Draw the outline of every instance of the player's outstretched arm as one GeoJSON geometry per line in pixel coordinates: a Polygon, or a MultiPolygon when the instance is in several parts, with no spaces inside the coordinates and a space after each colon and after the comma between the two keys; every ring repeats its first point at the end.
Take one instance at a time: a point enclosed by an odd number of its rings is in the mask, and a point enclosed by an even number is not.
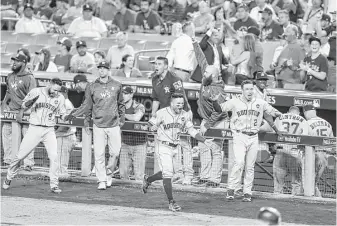
{"type": "Polygon", "coordinates": [[[75,109],[69,114],[64,117],[65,122],[66,121],[70,121],[77,117],[79,117],[85,115],[86,117],[91,116],[93,103],[92,100],[91,93],[90,84],[88,84],[85,90],[85,97],[84,101],[80,107],[76,109],[75,109]]]}

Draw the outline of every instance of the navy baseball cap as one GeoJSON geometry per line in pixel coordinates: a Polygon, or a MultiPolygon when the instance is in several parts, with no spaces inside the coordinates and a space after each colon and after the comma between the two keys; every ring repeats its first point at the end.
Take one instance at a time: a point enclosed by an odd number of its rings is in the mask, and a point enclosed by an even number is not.
{"type": "Polygon", "coordinates": [[[266,14],[272,15],[273,13],[273,11],[268,7],[267,7],[263,10],[259,11],[259,13],[268,13],[266,14]]]}
{"type": "Polygon", "coordinates": [[[320,42],[319,43],[321,46],[321,40],[317,37],[311,37],[310,39],[309,37],[309,42],[310,44],[314,41],[320,42]]]}
{"type": "Polygon", "coordinates": [[[305,105],[303,106],[303,110],[304,112],[312,110],[316,110],[316,109],[313,105],[309,104],[310,105],[305,105]]]}
{"type": "Polygon", "coordinates": [[[110,66],[108,62],[107,61],[103,61],[99,63],[97,67],[98,68],[103,67],[109,69],[110,69],[110,66]]]}
{"type": "Polygon", "coordinates": [[[331,22],[331,18],[328,14],[324,13],[322,16],[321,20],[329,22],[331,22]]]}
{"type": "Polygon", "coordinates": [[[130,94],[134,92],[132,88],[129,86],[125,86],[124,88],[123,86],[123,91],[122,89],[123,93],[128,94],[130,94]]]}
{"type": "Polygon", "coordinates": [[[27,63],[27,57],[26,56],[21,54],[17,54],[15,57],[11,57],[11,61],[12,60],[20,62],[27,63]]]}
{"type": "Polygon", "coordinates": [[[34,8],[32,4],[30,3],[26,3],[24,6],[24,10],[28,8],[32,9],[33,11],[34,9],[34,8]]]}
{"type": "Polygon", "coordinates": [[[256,78],[255,76],[256,80],[269,80],[268,75],[262,71],[258,71],[257,73],[256,71],[256,78]]]}
{"type": "Polygon", "coordinates": [[[93,11],[93,9],[91,5],[90,4],[86,4],[84,5],[83,6],[83,11],[93,11]]]}
{"type": "Polygon", "coordinates": [[[85,41],[81,40],[79,41],[77,41],[76,44],[76,48],[81,47],[82,46],[87,47],[87,45],[85,41]]]}
{"type": "Polygon", "coordinates": [[[248,5],[247,5],[243,3],[241,3],[237,8],[237,9],[242,8],[246,10],[244,11],[249,11],[249,9],[248,5]]]}
{"type": "Polygon", "coordinates": [[[81,82],[87,82],[87,78],[85,74],[76,74],[78,75],[74,76],[73,81],[76,85],[78,83],[81,82]]]}

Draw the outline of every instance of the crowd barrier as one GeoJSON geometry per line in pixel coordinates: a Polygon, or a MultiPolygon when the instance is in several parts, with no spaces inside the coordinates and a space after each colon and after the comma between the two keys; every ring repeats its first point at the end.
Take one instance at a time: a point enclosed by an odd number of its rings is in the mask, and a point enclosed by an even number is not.
{"type": "MultiPolygon", "coordinates": [[[[315,196],[318,192],[324,197],[336,198],[336,159],[335,154],[336,138],[328,138],[293,135],[284,135],[280,136],[272,133],[260,133],[259,138],[262,143],[289,145],[289,150],[285,150],[289,156],[281,161],[277,161],[283,166],[272,164],[257,162],[255,168],[255,172],[254,191],[274,192],[275,176],[283,178],[282,193],[291,194],[293,189],[294,181],[294,175],[298,177],[299,183],[303,185],[303,194],[306,196],[315,196]],[[325,157],[326,164],[317,165],[318,160],[314,150],[314,146],[326,147],[330,152],[325,153],[325,157]],[[304,147],[304,152],[295,157],[290,149],[295,145],[299,145],[304,147]],[[318,167],[323,170],[321,175],[317,176],[318,167]]],[[[81,176],[90,176],[93,165],[92,132],[88,133],[83,129],[83,118],[78,118],[70,122],[65,122],[57,117],[57,126],[71,126],[77,128],[77,142],[71,155],[69,169],[80,172],[81,176]]],[[[147,122],[126,122],[121,129],[124,132],[130,132],[135,135],[131,138],[134,140],[145,138],[144,145],[137,149],[137,153],[144,153],[145,173],[151,174],[157,170],[156,165],[156,160],[153,155],[153,137],[154,133],[150,131],[147,122]]],[[[223,142],[223,164],[222,183],[226,183],[233,161],[232,134],[230,130],[222,129],[211,129],[206,132],[204,136],[222,140],[223,142]]],[[[1,114],[1,122],[11,123],[12,129],[12,149],[14,153],[18,151],[21,139],[21,125],[15,121],[17,115],[12,112],[5,112],[1,114]]],[[[39,166],[47,169],[49,164],[46,152],[43,151],[44,147],[39,145],[35,152],[35,166],[39,166]]],[[[200,173],[200,161],[198,153],[194,158],[193,167],[195,173],[194,176],[198,177],[200,173]]],[[[133,158],[127,155],[121,155],[120,163],[127,158],[133,158]]],[[[195,140],[192,140],[192,148],[197,146],[195,140]]],[[[28,115],[24,116],[24,123],[27,123],[28,115]]],[[[134,163],[140,160],[138,155],[137,159],[131,159],[134,163]]],[[[266,157],[263,153],[259,153],[261,159],[266,157]]],[[[106,156],[108,159],[108,151],[106,156]]]]}

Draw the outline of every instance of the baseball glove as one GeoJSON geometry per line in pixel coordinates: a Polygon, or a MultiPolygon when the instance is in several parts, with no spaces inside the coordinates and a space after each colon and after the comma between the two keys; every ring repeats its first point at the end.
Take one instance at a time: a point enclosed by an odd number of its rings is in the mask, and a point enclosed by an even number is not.
{"type": "Polygon", "coordinates": [[[39,97],[39,95],[37,96],[31,100],[29,100],[25,103],[25,107],[28,108],[32,107],[32,105],[36,102],[39,97]]]}

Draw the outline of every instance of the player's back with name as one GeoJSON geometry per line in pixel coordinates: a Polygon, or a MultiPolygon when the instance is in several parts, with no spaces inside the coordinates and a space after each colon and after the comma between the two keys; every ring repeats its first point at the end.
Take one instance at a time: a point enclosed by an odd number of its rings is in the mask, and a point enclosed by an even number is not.
{"type": "MultiPolygon", "coordinates": [[[[315,117],[308,120],[309,132],[309,136],[331,137],[334,137],[332,127],[330,123],[323,119],[319,117],[315,117]]],[[[315,150],[323,150],[330,149],[327,147],[323,147],[323,146],[321,147],[316,147],[315,150]]]]}

